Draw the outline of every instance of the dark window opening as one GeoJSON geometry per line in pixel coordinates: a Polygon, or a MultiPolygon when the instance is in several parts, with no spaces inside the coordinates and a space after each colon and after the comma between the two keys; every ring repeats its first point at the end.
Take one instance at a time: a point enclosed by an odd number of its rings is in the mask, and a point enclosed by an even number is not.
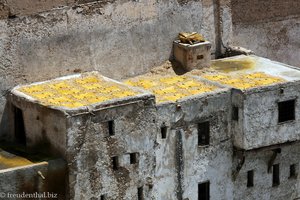
{"type": "Polygon", "coordinates": [[[273,164],[273,186],[278,186],[280,183],[280,175],[279,168],[279,164],[275,164],[274,166],[273,164]]]}
{"type": "Polygon", "coordinates": [[[139,187],[138,190],[138,200],[144,200],[143,191],[143,187],[139,187]]]}
{"type": "Polygon", "coordinates": [[[278,123],[292,120],[295,120],[295,100],[289,100],[287,101],[279,102],[278,105],[278,123]]]}
{"type": "Polygon", "coordinates": [[[210,139],[209,135],[210,131],[210,125],[208,121],[207,122],[203,122],[198,124],[198,145],[201,146],[205,145],[209,145],[209,141],[210,139]]]}
{"type": "Polygon", "coordinates": [[[197,55],[197,60],[200,60],[204,58],[204,56],[202,55],[197,55]]]}
{"type": "Polygon", "coordinates": [[[109,121],[108,122],[108,126],[109,134],[110,136],[115,135],[115,125],[113,120],[109,121]]]}
{"type": "Polygon", "coordinates": [[[163,126],[165,127],[161,127],[161,138],[164,139],[167,137],[167,127],[163,126]]]}
{"type": "Polygon", "coordinates": [[[114,170],[118,170],[119,166],[119,160],[117,156],[113,157],[112,158],[112,165],[114,170]]]}
{"type": "Polygon", "coordinates": [[[100,196],[100,200],[106,200],[107,198],[107,196],[105,194],[100,196]]]}
{"type": "Polygon", "coordinates": [[[210,196],[210,184],[209,182],[205,182],[205,183],[198,184],[198,200],[209,200],[210,196]]]}
{"type": "Polygon", "coordinates": [[[153,183],[149,183],[148,186],[148,187],[150,190],[153,189],[153,185],[154,187],[153,183]]]}
{"type": "Polygon", "coordinates": [[[233,106],[232,109],[232,120],[238,121],[239,117],[239,108],[235,106],[233,106]]]}
{"type": "Polygon", "coordinates": [[[254,171],[252,170],[250,171],[248,171],[247,174],[247,187],[253,187],[254,185],[254,171]]]}
{"type": "Polygon", "coordinates": [[[296,164],[292,164],[291,166],[290,164],[290,174],[289,178],[296,178],[297,177],[296,168],[296,164]]]}
{"type": "Polygon", "coordinates": [[[130,164],[136,164],[138,159],[137,158],[137,153],[130,153],[130,164]]]}
{"type": "Polygon", "coordinates": [[[284,93],[284,89],[282,88],[280,88],[280,94],[283,94],[284,93]]]}
{"type": "Polygon", "coordinates": [[[14,107],[14,115],[15,133],[15,139],[17,143],[22,145],[26,145],[26,136],[24,123],[23,114],[22,110],[16,107],[14,107]]]}

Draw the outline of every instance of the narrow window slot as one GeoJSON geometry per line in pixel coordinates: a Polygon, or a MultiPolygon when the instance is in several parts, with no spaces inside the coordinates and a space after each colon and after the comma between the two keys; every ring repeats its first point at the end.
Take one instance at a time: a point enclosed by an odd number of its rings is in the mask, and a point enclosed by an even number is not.
{"type": "Polygon", "coordinates": [[[210,198],[210,183],[208,182],[204,182],[206,183],[202,183],[198,184],[198,200],[209,200],[210,198]]]}
{"type": "Polygon", "coordinates": [[[136,164],[138,161],[137,157],[137,153],[130,153],[130,164],[136,164]]]}
{"type": "Polygon", "coordinates": [[[164,126],[162,127],[161,128],[161,138],[164,139],[167,137],[167,128],[168,127],[164,126]]]}
{"type": "Polygon", "coordinates": [[[139,187],[138,190],[138,200],[144,200],[143,191],[143,187],[139,187]]]}
{"type": "Polygon", "coordinates": [[[115,135],[115,125],[113,120],[109,121],[108,122],[108,126],[109,134],[110,136],[115,135]]]}
{"type": "Polygon", "coordinates": [[[296,178],[297,176],[296,168],[296,164],[292,164],[291,166],[290,164],[290,174],[289,178],[296,178]]]}
{"type": "Polygon", "coordinates": [[[210,124],[207,120],[206,122],[199,123],[198,126],[198,146],[210,145],[209,144],[210,140],[210,124]]]}
{"type": "Polygon", "coordinates": [[[235,106],[233,106],[232,109],[232,120],[237,121],[239,120],[239,108],[235,106]]]}
{"type": "Polygon", "coordinates": [[[255,171],[251,170],[247,172],[247,187],[253,187],[254,185],[254,172],[255,171]]]}
{"type": "Polygon", "coordinates": [[[22,145],[26,145],[26,136],[24,123],[23,112],[22,110],[16,107],[14,107],[14,121],[15,127],[14,125],[15,133],[15,139],[17,143],[22,145]]]}
{"type": "Polygon", "coordinates": [[[119,160],[117,156],[111,158],[112,160],[112,164],[113,170],[118,170],[119,166],[119,160]]]}
{"type": "Polygon", "coordinates": [[[276,186],[278,186],[280,183],[280,177],[279,164],[275,164],[274,166],[273,164],[273,187],[276,186]]]}

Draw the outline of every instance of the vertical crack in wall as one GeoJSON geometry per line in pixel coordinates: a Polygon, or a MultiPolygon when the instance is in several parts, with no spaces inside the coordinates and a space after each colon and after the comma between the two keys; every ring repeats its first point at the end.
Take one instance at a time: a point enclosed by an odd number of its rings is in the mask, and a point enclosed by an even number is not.
{"type": "Polygon", "coordinates": [[[180,129],[178,130],[176,130],[175,147],[175,165],[177,177],[177,182],[176,195],[178,200],[182,200],[183,192],[182,186],[183,180],[184,163],[183,158],[183,151],[182,134],[182,130],[180,129]]]}

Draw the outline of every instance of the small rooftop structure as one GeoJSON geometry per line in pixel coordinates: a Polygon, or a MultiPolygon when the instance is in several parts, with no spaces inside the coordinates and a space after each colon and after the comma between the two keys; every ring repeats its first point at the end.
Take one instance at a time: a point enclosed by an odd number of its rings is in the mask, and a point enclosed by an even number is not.
{"type": "Polygon", "coordinates": [[[181,67],[187,71],[189,71],[195,69],[199,69],[203,68],[208,67],[210,66],[211,58],[211,43],[207,41],[194,44],[188,44],[182,43],[178,40],[173,42],[174,59],[181,67]]]}

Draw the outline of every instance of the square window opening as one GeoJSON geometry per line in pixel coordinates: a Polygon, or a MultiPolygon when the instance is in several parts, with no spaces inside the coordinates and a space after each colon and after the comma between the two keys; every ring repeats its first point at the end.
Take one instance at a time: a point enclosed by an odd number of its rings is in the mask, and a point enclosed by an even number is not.
{"type": "Polygon", "coordinates": [[[289,100],[287,101],[279,102],[278,105],[278,123],[294,120],[295,120],[295,100],[289,100]]]}
{"type": "Polygon", "coordinates": [[[251,170],[247,172],[247,187],[253,187],[254,185],[254,172],[255,171],[251,170]]]}
{"type": "Polygon", "coordinates": [[[198,184],[198,200],[209,200],[210,198],[210,183],[209,181],[207,182],[198,184]]]}
{"type": "Polygon", "coordinates": [[[279,185],[280,183],[280,175],[279,164],[275,164],[274,166],[273,164],[273,184],[272,186],[274,187],[279,185]]]}
{"type": "Polygon", "coordinates": [[[202,146],[209,145],[210,141],[210,125],[209,121],[207,121],[205,122],[199,123],[198,126],[198,146],[202,146]]]}
{"type": "Polygon", "coordinates": [[[161,137],[162,139],[166,139],[167,135],[167,129],[169,129],[165,126],[164,126],[162,127],[161,128],[161,137]]]}

